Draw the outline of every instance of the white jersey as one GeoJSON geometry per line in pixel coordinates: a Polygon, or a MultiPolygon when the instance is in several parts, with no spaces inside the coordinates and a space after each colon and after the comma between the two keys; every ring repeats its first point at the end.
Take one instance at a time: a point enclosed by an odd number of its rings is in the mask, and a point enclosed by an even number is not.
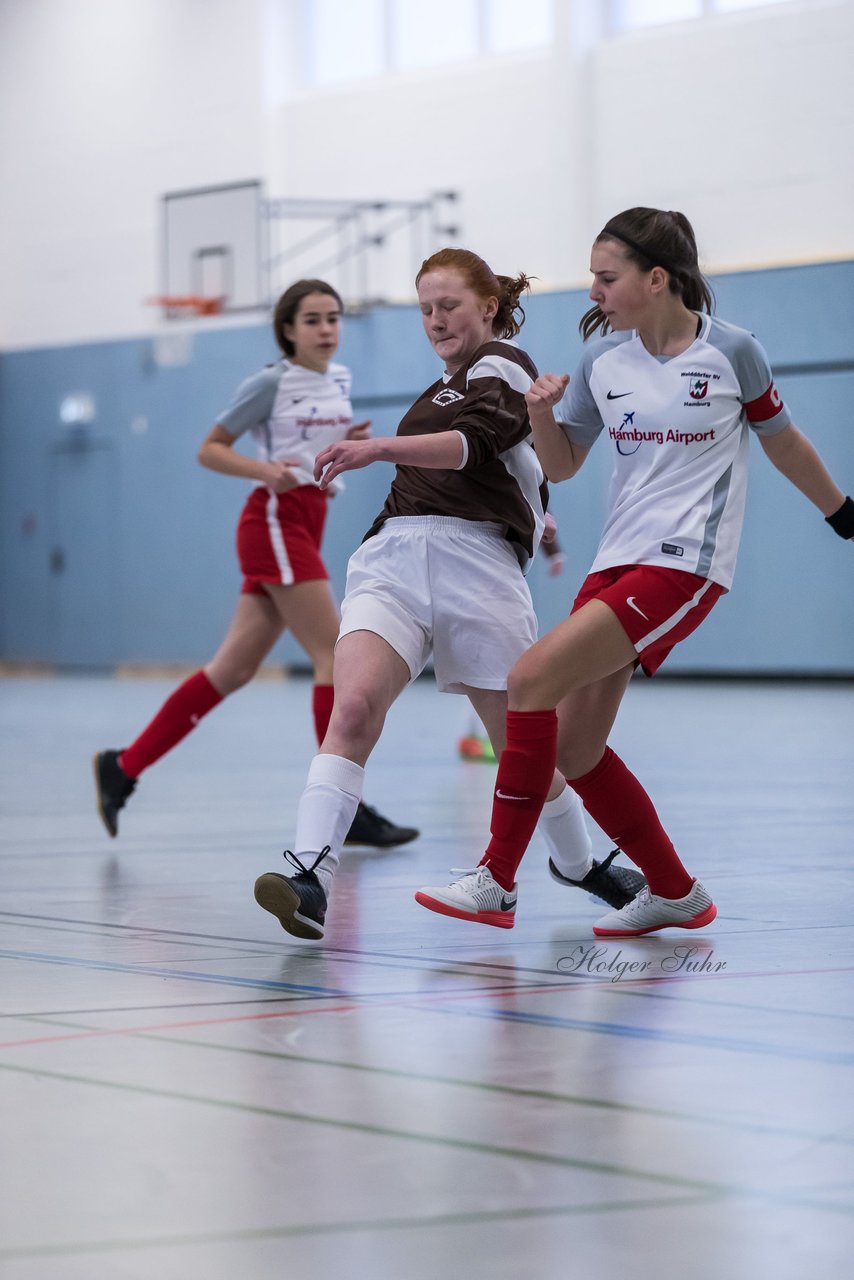
{"type": "Polygon", "coordinates": [[[591,572],[624,565],[660,565],[693,573],[730,588],[742,529],[746,493],[749,427],[762,437],[778,433],[792,421],[778,394],[764,349],[748,331],[703,314],[696,339],[683,354],[672,357],[650,355],[636,332],[617,332],[591,342],[555,414],[570,441],[587,449],[604,430],[613,448],[614,466],[609,489],[609,512],[591,572]]]}
{"type": "MultiPolygon", "coordinates": [[[[350,394],[352,378],[349,368],[332,363],[324,374],[317,372],[283,359],[247,378],[239,387],[230,405],[215,421],[236,438],[249,431],[255,441],[259,458],[264,461],[295,460],[294,470],[300,484],[317,485],[313,473],[315,458],[322,449],[343,439],[354,423],[350,394]]],[[[337,492],[345,487],[337,476],[328,487],[329,492],[337,492]]]]}

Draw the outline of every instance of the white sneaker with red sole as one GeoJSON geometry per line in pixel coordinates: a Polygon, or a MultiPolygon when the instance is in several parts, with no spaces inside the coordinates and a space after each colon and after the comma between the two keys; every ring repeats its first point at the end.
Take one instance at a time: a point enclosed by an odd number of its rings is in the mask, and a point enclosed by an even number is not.
{"type": "Polygon", "coordinates": [[[695,880],[690,892],[681,899],[669,899],[652,894],[647,887],[642,888],[635,898],[620,909],[609,913],[598,920],[593,927],[593,934],[602,937],[624,937],[641,935],[672,927],[691,929],[701,928],[713,921],[717,914],[717,910],[709,894],[699,881],[695,880]]]}
{"type": "Polygon", "coordinates": [[[509,892],[496,882],[487,866],[481,865],[471,870],[452,868],[460,877],[446,886],[421,888],[415,895],[415,900],[421,905],[432,911],[459,919],[507,929],[514,927],[517,898],[516,886],[509,892]]]}

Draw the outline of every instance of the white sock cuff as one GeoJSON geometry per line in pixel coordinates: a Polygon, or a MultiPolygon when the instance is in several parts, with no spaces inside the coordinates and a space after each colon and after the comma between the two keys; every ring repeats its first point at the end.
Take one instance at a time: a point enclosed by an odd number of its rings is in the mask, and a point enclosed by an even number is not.
{"type": "Polygon", "coordinates": [[[346,758],[330,754],[318,754],[312,760],[309,768],[306,786],[313,784],[329,784],[360,800],[362,794],[365,770],[354,762],[346,758]]]}
{"type": "Polygon", "coordinates": [[[554,799],[545,803],[542,812],[545,817],[550,818],[559,817],[577,807],[581,807],[581,799],[568,784],[554,799]]]}

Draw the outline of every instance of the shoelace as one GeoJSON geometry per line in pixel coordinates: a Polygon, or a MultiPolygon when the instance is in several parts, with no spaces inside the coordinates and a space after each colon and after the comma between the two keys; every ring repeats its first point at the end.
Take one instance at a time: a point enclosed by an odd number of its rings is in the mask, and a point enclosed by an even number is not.
{"type": "Polygon", "coordinates": [[[598,867],[591,868],[592,870],[600,873],[605,872],[609,869],[613,861],[620,852],[620,848],[614,848],[601,862],[598,867]]]}
{"type": "Polygon", "coordinates": [[[456,877],[456,883],[470,876],[474,876],[476,880],[475,887],[480,888],[489,869],[486,865],[479,865],[476,867],[467,869],[455,867],[450,868],[451,873],[456,877]]]}
{"type": "Polygon", "coordinates": [[[306,867],[297,855],[288,849],[283,852],[283,857],[303,874],[312,874],[320,863],[331,851],[331,846],[327,845],[318,853],[311,867],[306,867]]]}

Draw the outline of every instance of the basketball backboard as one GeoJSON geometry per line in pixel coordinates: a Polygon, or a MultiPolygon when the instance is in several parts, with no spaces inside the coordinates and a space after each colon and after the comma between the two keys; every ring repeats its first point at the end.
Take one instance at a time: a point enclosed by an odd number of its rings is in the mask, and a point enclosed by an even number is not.
{"type": "Polygon", "coordinates": [[[231,312],[258,309],[269,305],[268,295],[262,184],[255,180],[167,193],[162,198],[161,293],[165,296],[223,299],[220,311],[231,312]]]}

